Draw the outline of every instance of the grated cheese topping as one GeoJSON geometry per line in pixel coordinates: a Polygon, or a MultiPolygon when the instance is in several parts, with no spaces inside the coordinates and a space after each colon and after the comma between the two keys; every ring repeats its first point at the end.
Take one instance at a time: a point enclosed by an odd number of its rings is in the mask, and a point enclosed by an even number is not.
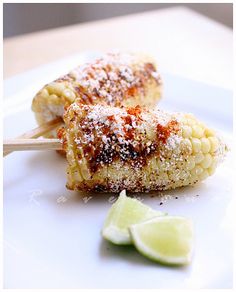
{"type": "Polygon", "coordinates": [[[146,61],[140,62],[136,54],[114,53],[109,53],[92,63],[88,63],[75,69],[68,74],[68,78],[71,78],[75,83],[74,87],[78,94],[86,104],[93,103],[98,99],[104,101],[110,105],[117,105],[121,104],[122,100],[131,96],[135,96],[135,94],[145,94],[144,90],[145,84],[148,81],[154,80],[159,86],[162,82],[160,76],[155,67],[150,61],[146,61]]]}
{"type": "Polygon", "coordinates": [[[76,102],[69,107],[65,117],[66,128],[63,137],[69,165],[69,188],[74,189],[92,191],[106,191],[117,192],[123,189],[134,192],[141,192],[153,190],[164,190],[194,184],[212,174],[220,160],[227,150],[225,144],[209,129],[195,118],[188,114],[164,112],[158,109],[150,110],[138,106],[117,108],[109,106],[97,105],[83,105],[76,102]],[[208,145],[206,141],[209,136],[208,145]]]}
{"type": "Polygon", "coordinates": [[[101,167],[105,164],[110,164],[115,160],[120,160],[124,163],[128,163],[134,168],[140,168],[148,163],[148,157],[158,152],[165,159],[167,150],[174,156],[174,150],[179,148],[180,138],[178,135],[179,129],[179,125],[175,117],[170,114],[165,113],[160,110],[156,110],[150,111],[146,109],[141,109],[139,106],[127,108],[120,108],[98,105],[92,106],[75,103],[69,109],[74,111],[73,116],[79,118],[74,120],[74,126],[72,127],[76,137],[74,141],[78,147],[83,148],[84,155],[88,161],[92,172],[96,172],[101,167]],[[84,116],[80,116],[82,112],[84,116]]]}

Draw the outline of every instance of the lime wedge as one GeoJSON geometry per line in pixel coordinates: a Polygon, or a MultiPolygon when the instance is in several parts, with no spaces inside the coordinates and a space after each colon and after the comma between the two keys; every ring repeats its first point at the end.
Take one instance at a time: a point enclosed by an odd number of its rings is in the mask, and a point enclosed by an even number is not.
{"type": "Polygon", "coordinates": [[[192,252],[193,244],[193,229],[192,224],[190,220],[182,217],[168,216],[163,216],[161,217],[157,217],[141,223],[133,225],[129,228],[132,240],[135,246],[140,253],[149,258],[155,261],[168,264],[179,265],[186,264],[190,262],[192,252]]]}
{"type": "Polygon", "coordinates": [[[145,220],[158,216],[165,215],[165,213],[155,211],[149,207],[141,203],[139,200],[127,197],[125,191],[122,191],[119,196],[117,200],[112,206],[105,221],[104,226],[102,230],[102,234],[104,238],[110,241],[115,244],[130,244],[132,243],[129,232],[128,227],[133,224],[139,223],[145,220]]]}

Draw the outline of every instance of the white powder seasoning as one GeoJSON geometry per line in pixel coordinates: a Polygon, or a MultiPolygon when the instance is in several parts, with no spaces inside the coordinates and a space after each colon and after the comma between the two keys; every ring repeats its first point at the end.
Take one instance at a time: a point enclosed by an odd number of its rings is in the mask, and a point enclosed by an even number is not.
{"type": "Polygon", "coordinates": [[[191,153],[191,148],[182,135],[181,129],[185,122],[182,114],[172,114],[158,110],[149,110],[138,107],[117,108],[109,106],[95,105],[96,106],[82,105],[74,105],[69,109],[74,112],[72,127],[75,127],[73,133],[75,133],[74,142],[77,147],[83,148],[82,157],[77,157],[81,161],[83,158],[84,163],[79,163],[79,167],[83,169],[82,175],[91,178],[88,182],[86,178],[82,180],[81,185],[78,181],[78,189],[95,190],[118,191],[124,188],[134,192],[154,190],[163,190],[184,185],[192,185],[199,180],[198,175],[192,176],[192,172],[188,168],[188,157],[195,158],[191,153]]]}
{"type": "Polygon", "coordinates": [[[141,59],[136,55],[117,52],[113,52],[104,55],[103,57],[92,62],[79,67],[70,72],[69,75],[74,78],[75,84],[85,92],[91,95],[93,98],[97,96],[109,104],[115,105],[122,100],[130,88],[137,88],[145,86],[141,80],[156,80],[157,83],[158,74],[153,64],[141,59]],[[149,63],[149,67],[145,66],[149,63]]]}

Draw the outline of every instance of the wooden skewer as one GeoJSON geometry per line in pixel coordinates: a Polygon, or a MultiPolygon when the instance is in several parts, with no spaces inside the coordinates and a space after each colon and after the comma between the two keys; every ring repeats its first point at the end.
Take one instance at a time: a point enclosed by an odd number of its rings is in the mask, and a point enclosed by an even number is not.
{"type": "MultiPolygon", "coordinates": [[[[34,129],[29,131],[30,132],[25,133],[22,135],[17,137],[16,139],[22,139],[37,138],[44,135],[45,134],[54,129],[61,124],[62,124],[63,121],[62,118],[59,117],[55,119],[46,123],[45,123],[34,129]]],[[[13,151],[5,151],[4,149],[3,156],[5,156],[11,153],[13,151]]]]}
{"type": "Polygon", "coordinates": [[[11,151],[39,150],[62,150],[62,145],[59,139],[15,139],[11,140],[5,140],[3,144],[3,147],[4,151],[11,151]]]}
{"type": "Polygon", "coordinates": [[[16,138],[19,139],[37,138],[41,136],[42,136],[50,131],[54,129],[58,126],[63,123],[63,121],[61,117],[59,117],[55,119],[43,124],[36,128],[16,138]]]}

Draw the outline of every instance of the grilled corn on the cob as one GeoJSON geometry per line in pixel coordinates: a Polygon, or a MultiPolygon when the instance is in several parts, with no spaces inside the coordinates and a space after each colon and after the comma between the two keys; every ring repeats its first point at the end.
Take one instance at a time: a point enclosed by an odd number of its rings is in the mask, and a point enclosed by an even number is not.
{"type": "Polygon", "coordinates": [[[63,141],[64,148],[67,152],[68,168],[68,176],[67,187],[74,190],[119,192],[124,189],[132,192],[158,190],[165,190],[188,185],[192,185],[203,180],[214,173],[217,165],[223,158],[227,149],[226,145],[216,136],[214,132],[190,114],[164,112],[160,110],[153,110],[143,109],[139,106],[118,108],[116,107],[96,105],[80,105],[75,102],[68,109],[65,115],[65,128],[59,131],[59,136],[63,141]]]}
{"type": "Polygon", "coordinates": [[[68,74],[43,87],[34,98],[32,104],[32,110],[34,111],[38,124],[44,123],[64,114],[64,108],[67,107],[76,99],[85,104],[106,104],[116,106],[124,105],[133,106],[138,104],[150,107],[154,107],[160,98],[161,94],[161,80],[155,64],[154,60],[148,56],[139,54],[113,53],[109,53],[96,60],[76,68],[68,74]]]}

